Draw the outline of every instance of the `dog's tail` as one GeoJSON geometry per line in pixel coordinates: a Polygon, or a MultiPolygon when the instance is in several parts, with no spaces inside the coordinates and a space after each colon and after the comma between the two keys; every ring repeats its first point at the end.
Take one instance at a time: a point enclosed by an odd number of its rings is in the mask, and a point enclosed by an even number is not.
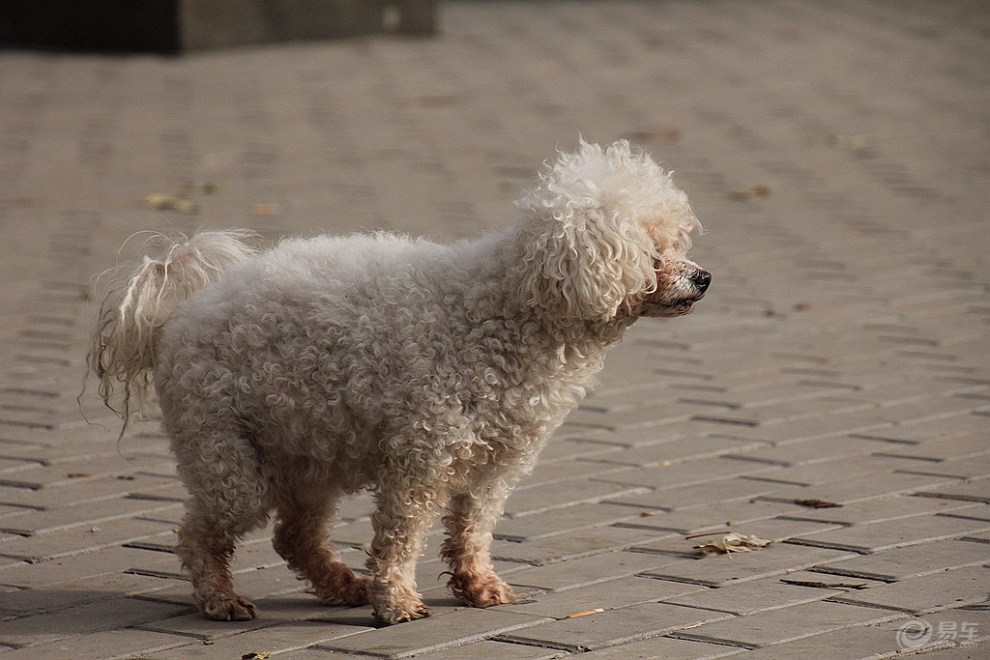
{"type": "Polygon", "coordinates": [[[88,372],[95,373],[99,381],[99,394],[105,405],[123,419],[122,435],[126,429],[133,396],[142,410],[148,401],[157,351],[157,343],[162,329],[180,303],[195,291],[221,278],[226,268],[256,252],[247,241],[255,237],[251,231],[203,231],[189,238],[157,235],[150,240],[165,243],[163,257],[156,260],[146,255],[129,276],[111,282],[101,304],[87,355],[88,372]]]}

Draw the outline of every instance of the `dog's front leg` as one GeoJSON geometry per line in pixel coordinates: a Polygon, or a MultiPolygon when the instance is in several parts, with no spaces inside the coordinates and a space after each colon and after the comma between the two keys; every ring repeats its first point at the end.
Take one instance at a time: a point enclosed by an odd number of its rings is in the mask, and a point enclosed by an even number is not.
{"type": "Polygon", "coordinates": [[[478,494],[463,494],[451,498],[448,515],[443,518],[447,531],[447,538],[442,547],[442,554],[450,566],[450,578],[448,585],[455,596],[471,607],[487,607],[514,602],[515,597],[510,587],[497,576],[492,565],[490,550],[493,529],[503,509],[504,503],[511,489],[511,484],[500,482],[483,490],[478,494]]]}
{"type": "MultiPolygon", "coordinates": [[[[429,608],[425,605],[416,589],[415,566],[425,547],[424,538],[437,514],[436,494],[426,488],[397,488],[378,493],[376,510],[372,515],[374,534],[367,564],[373,575],[369,596],[375,615],[385,623],[392,624],[429,616],[429,608]]],[[[393,487],[403,482],[393,481],[393,487]]]]}

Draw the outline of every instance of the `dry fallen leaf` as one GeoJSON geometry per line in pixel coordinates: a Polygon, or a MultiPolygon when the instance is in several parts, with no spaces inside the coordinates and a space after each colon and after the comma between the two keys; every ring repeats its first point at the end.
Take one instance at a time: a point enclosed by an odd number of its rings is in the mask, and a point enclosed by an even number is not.
{"type": "Polygon", "coordinates": [[[158,210],[173,210],[186,215],[192,215],[198,213],[198,207],[196,203],[190,200],[179,196],[155,193],[146,196],[145,201],[151,208],[158,210]]]}
{"type": "Polygon", "coordinates": [[[761,184],[753,186],[749,188],[741,189],[733,189],[728,192],[728,197],[733,200],[740,201],[749,201],[767,197],[771,194],[769,187],[761,184]]]}
{"type": "Polygon", "coordinates": [[[271,657],[271,653],[262,651],[260,652],[253,652],[245,654],[241,656],[241,660],[266,660],[271,657]]]}
{"type": "Polygon", "coordinates": [[[71,472],[66,475],[69,479],[82,478],[86,478],[91,476],[91,474],[87,472],[71,472]]]}
{"type": "Polygon", "coordinates": [[[794,500],[794,504],[807,507],[819,509],[820,508],[833,508],[842,507],[841,504],[830,501],[814,498],[808,499],[798,499],[794,500]]]}
{"type": "Polygon", "coordinates": [[[277,204],[267,203],[255,203],[252,207],[252,215],[257,216],[275,216],[280,214],[280,209],[277,204]]]}
{"type": "Polygon", "coordinates": [[[699,545],[693,547],[704,555],[715,554],[729,554],[737,552],[747,552],[764,548],[773,542],[753,535],[745,535],[733,532],[726,535],[720,540],[706,543],[699,545]]]}

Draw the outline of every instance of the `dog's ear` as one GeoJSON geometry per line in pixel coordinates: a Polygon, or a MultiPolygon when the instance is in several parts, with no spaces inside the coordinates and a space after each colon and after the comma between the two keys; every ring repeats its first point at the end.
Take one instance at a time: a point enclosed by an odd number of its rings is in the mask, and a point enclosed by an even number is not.
{"type": "Polygon", "coordinates": [[[603,202],[591,181],[573,182],[567,190],[554,192],[555,185],[541,187],[521,200],[519,206],[529,212],[530,217],[518,230],[517,294],[524,303],[556,317],[604,321],[610,319],[636,295],[656,285],[656,276],[653,267],[653,245],[643,227],[632,221],[617,207],[603,202]]]}

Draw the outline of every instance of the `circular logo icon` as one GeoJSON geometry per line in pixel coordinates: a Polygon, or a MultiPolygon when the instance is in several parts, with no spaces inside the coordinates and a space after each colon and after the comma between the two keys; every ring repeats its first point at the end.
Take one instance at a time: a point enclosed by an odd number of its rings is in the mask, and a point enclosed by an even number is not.
{"type": "Polygon", "coordinates": [[[932,627],[928,622],[919,619],[915,619],[904,622],[898,629],[896,633],[896,641],[897,645],[900,650],[916,650],[925,646],[931,639],[933,635],[933,631],[932,627]]]}

